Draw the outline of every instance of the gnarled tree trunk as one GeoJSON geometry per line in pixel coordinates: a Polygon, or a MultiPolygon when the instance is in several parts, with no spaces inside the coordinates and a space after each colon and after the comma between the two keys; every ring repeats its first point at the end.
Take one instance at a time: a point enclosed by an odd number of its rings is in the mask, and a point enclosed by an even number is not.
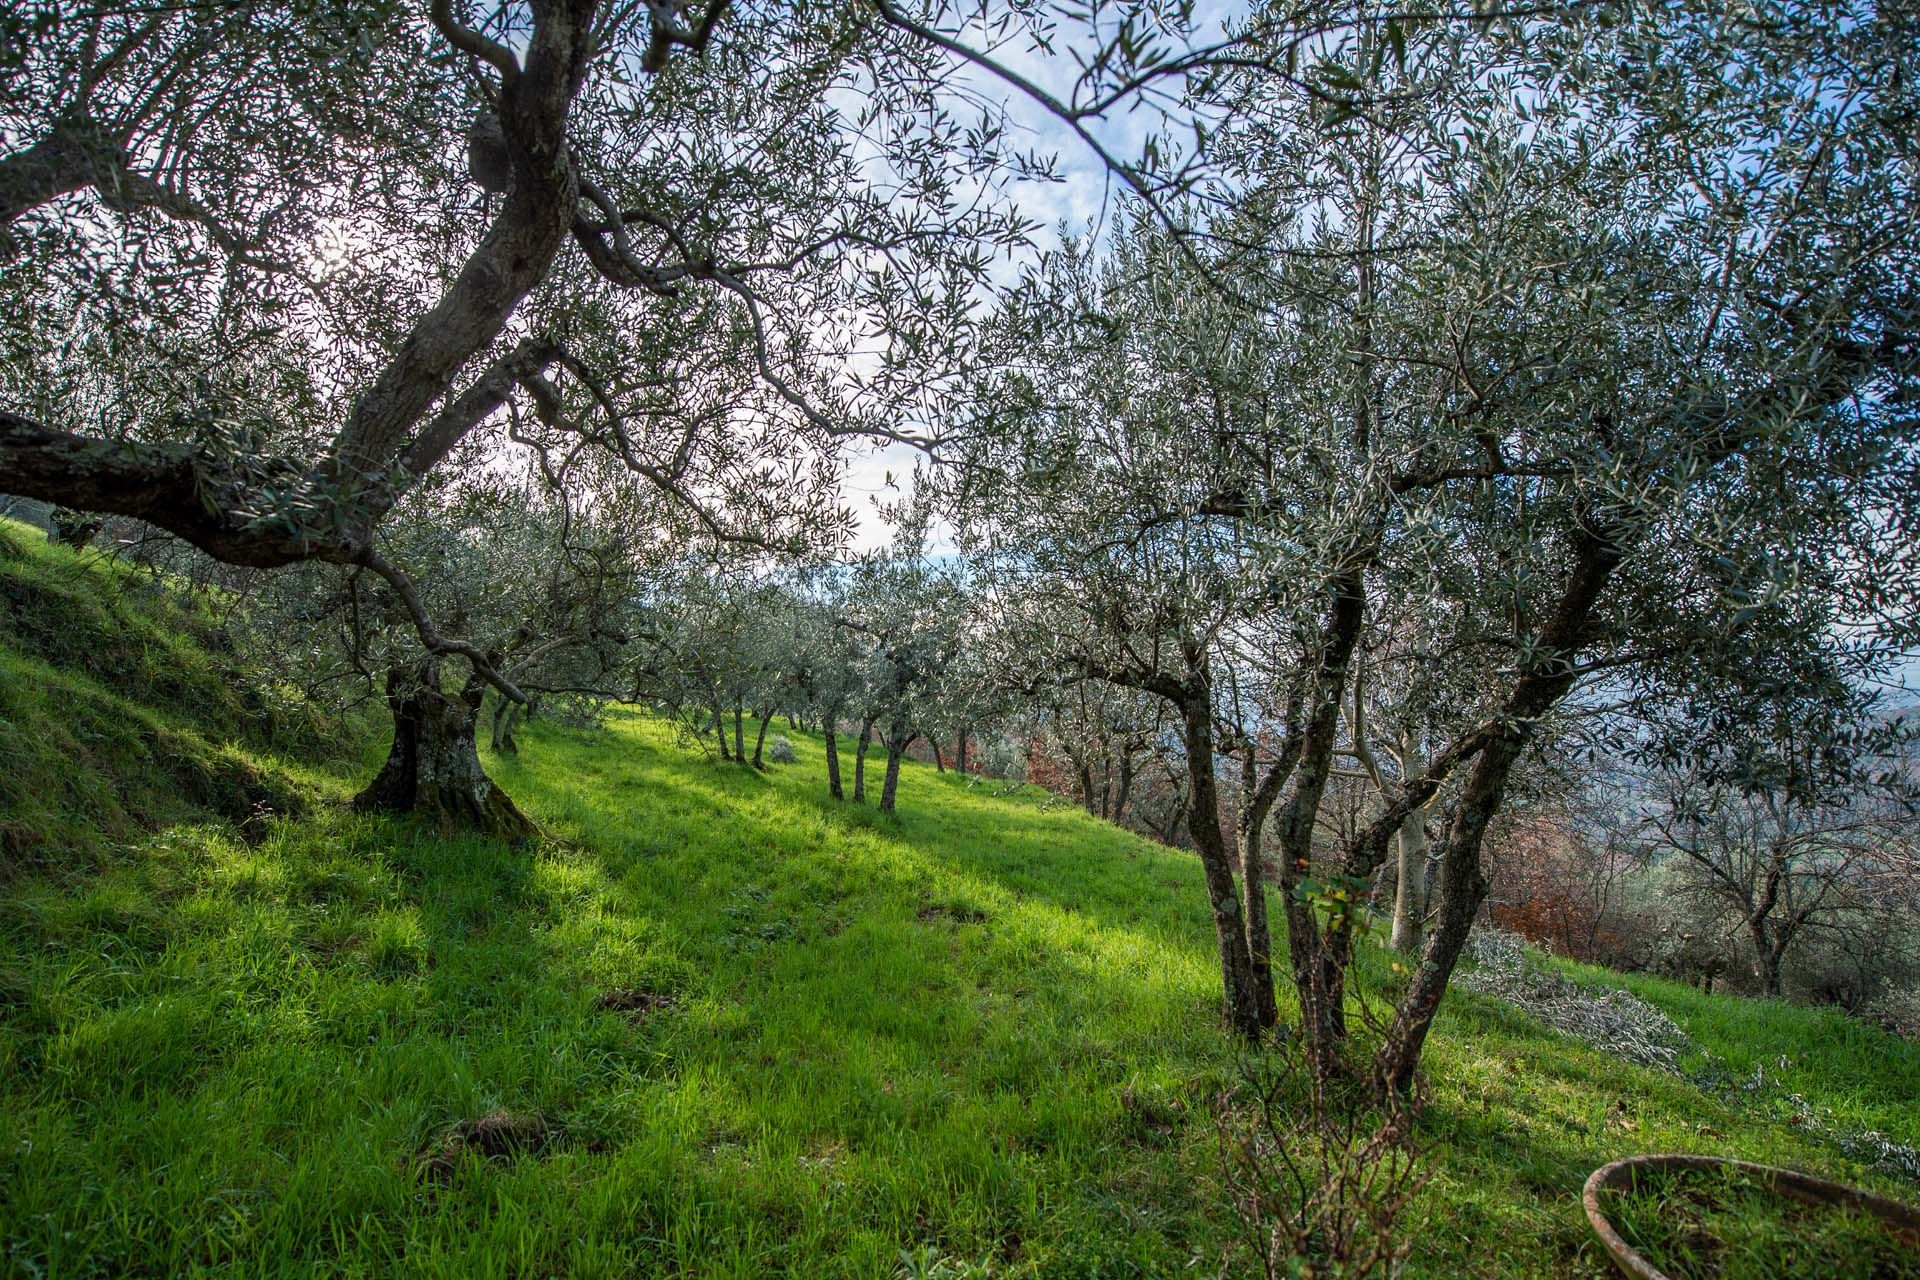
{"type": "Polygon", "coordinates": [[[430,659],[415,668],[394,668],[387,675],[387,700],[394,719],[394,737],[387,760],[374,780],[353,801],[360,810],[419,815],[431,819],[442,832],[473,831],[514,842],[531,837],[538,831],[486,774],[476,751],[475,729],[485,686],[471,678],[457,698],[442,691],[438,661],[430,659]]]}
{"type": "Polygon", "coordinates": [[[853,799],[857,802],[863,802],[865,798],[864,781],[864,766],[874,727],[874,719],[870,716],[863,719],[857,743],[854,779],[853,799]]]}
{"type": "Polygon", "coordinates": [[[1765,995],[1778,998],[1783,994],[1782,970],[1784,954],[1791,941],[1791,931],[1784,922],[1770,922],[1765,915],[1751,917],[1747,922],[1755,957],[1754,972],[1765,995]]]}
{"type": "Polygon", "coordinates": [[[825,717],[825,756],[830,795],[837,800],[844,799],[839,763],[837,741],[837,712],[825,717]]]}
{"type": "Polygon", "coordinates": [[[523,714],[523,705],[502,696],[495,707],[491,723],[491,748],[498,753],[517,754],[517,743],[514,736],[523,714]]]}
{"type": "Polygon", "coordinates": [[[1220,815],[1214,776],[1214,746],[1210,695],[1203,684],[1184,692],[1182,712],[1192,803],[1188,810],[1189,829],[1201,861],[1214,922],[1222,972],[1224,1015],[1233,1030],[1249,1040],[1256,1040],[1266,1026],[1256,983],[1233,866],[1220,827],[1220,815]]]}
{"type": "Polygon", "coordinates": [[[1499,809],[1513,765],[1525,747],[1526,735],[1513,730],[1496,739],[1478,758],[1446,837],[1445,852],[1440,871],[1438,911],[1435,927],[1422,944],[1421,959],[1374,1059],[1374,1081],[1378,1092],[1405,1092],[1411,1086],[1428,1031],[1489,887],[1479,861],[1485,833],[1499,809]]]}
{"type": "Polygon", "coordinates": [[[916,735],[910,733],[902,726],[896,723],[886,737],[887,759],[879,808],[881,813],[890,814],[895,813],[895,800],[902,756],[916,735]]]}
{"type": "Polygon", "coordinates": [[[1134,775],[1134,767],[1131,752],[1123,751],[1120,764],[1119,788],[1109,818],[1114,823],[1119,825],[1122,821],[1129,801],[1134,775]]]}
{"type": "Polygon", "coordinates": [[[1247,743],[1242,760],[1242,805],[1235,826],[1240,875],[1245,895],[1245,931],[1254,999],[1262,1027],[1269,1028],[1279,1023],[1272,964],[1272,948],[1266,889],[1271,870],[1262,845],[1268,817],[1292,765],[1284,760],[1261,778],[1254,744],[1247,743]]]}

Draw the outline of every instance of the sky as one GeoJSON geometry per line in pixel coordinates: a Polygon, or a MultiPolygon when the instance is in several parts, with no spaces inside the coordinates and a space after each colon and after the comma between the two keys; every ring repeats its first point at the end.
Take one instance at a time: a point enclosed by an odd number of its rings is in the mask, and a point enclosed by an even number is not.
{"type": "MultiPolygon", "coordinates": [[[[971,70],[964,81],[969,92],[1000,107],[1015,147],[1055,155],[1060,182],[1018,182],[1010,194],[1021,212],[1039,227],[1034,252],[1059,245],[1062,235],[1099,235],[1107,229],[1124,187],[1083,140],[1047,110],[1005,82],[979,70],[971,70]]],[[[858,521],[851,550],[857,553],[882,548],[891,542],[891,531],[877,506],[903,497],[921,455],[910,447],[869,445],[852,448],[841,493],[858,521]]],[[[1051,58],[1028,48],[1024,39],[996,49],[995,57],[1013,71],[1062,100],[1070,98],[1078,68],[1066,51],[1067,33],[1063,32],[1051,58]]],[[[1146,139],[1164,123],[1153,109],[1117,110],[1091,128],[1103,147],[1123,161],[1137,158],[1146,139]]],[[[1216,40],[1227,22],[1247,10],[1241,0],[1196,4],[1196,42],[1216,40]]],[[[1012,279],[1022,264],[1016,261],[1005,266],[1005,279],[1012,279]]],[[[984,51],[987,43],[977,32],[968,45],[984,51]]]]}

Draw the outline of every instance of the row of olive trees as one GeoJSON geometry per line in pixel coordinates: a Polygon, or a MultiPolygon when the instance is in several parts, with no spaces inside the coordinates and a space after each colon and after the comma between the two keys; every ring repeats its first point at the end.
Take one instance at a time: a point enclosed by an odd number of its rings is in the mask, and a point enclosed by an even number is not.
{"type": "MultiPolygon", "coordinates": [[[[842,439],[927,442],[972,356],[974,311],[993,259],[1031,240],[1008,184],[1050,171],[1049,158],[1020,150],[978,82],[1005,69],[969,48],[973,5],[610,4],[605,0],[364,0],[328,5],[187,0],[161,7],[27,4],[0,12],[0,468],[8,493],[149,522],[224,565],[263,570],[319,565],[319,579],[349,578],[357,631],[373,620],[359,592],[376,578],[433,675],[526,705],[533,695],[440,605],[444,573],[476,573],[454,592],[484,596],[488,557],[427,550],[474,538],[472,525],[442,524],[435,491],[524,465],[589,511],[626,483],[663,500],[626,504],[638,543],[678,537],[785,552],[838,546],[851,524],[837,497],[842,439]]],[[[1031,94],[1078,125],[1172,92],[1244,40],[1195,56],[1188,17],[1134,4],[1112,14],[1124,39],[1043,5],[1001,15],[1073,86],[1065,100],[1031,94]],[[1061,18],[1085,49],[1058,47],[1061,18]]],[[[395,757],[401,776],[425,763],[486,793],[477,761],[438,747],[395,757]]],[[[1152,152],[1121,179],[1145,194],[1180,186],[1173,158],[1152,152]]],[[[403,775],[369,794],[401,801],[441,784],[403,775]]],[[[513,818],[484,805],[464,816],[509,831],[513,818]]]]}
{"type": "MultiPolygon", "coordinates": [[[[523,707],[535,693],[512,674],[517,654],[550,656],[572,624],[487,627],[486,618],[508,540],[443,493],[486,487],[501,470],[525,470],[629,544],[697,541],[789,552],[843,541],[851,522],[836,498],[841,439],[903,437],[910,409],[932,402],[966,343],[966,313],[992,255],[1026,236],[996,177],[1018,164],[995,126],[951,111],[955,53],[862,7],[624,5],[598,0],[367,0],[331,5],[190,1],[162,6],[24,5],[0,13],[0,469],[8,493],[148,521],[221,563],[264,571],[310,565],[318,594],[343,595],[357,639],[384,627],[414,674],[391,682],[394,714],[411,727],[368,802],[411,806],[424,794],[494,794],[448,714],[429,714],[407,690],[456,684],[466,706],[484,685],[523,707]]],[[[532,579],[577,569],[558,541],[520,538],[532,579]]],[[[490,800],[445,815],[511,834],[519,819],[490,800]]],[[[556,588],[548,612],[567,613],[572,588],[556,588]]]]}
{"type": "Polygon", "coordinates": [[[1004,349],[982,377],[978,407],[925,488],[984,566],[1007,662],[1059,679],[1097,679],[1155,696],[1179,724],[1190,775],[1190,833],[1207,874],[1229,1020],[1251,1037],[1277,1020],[1263,883],[1277,881],[1293,989],[1321,1071],[1343,1069],[1347,980],[1365,915],[1350,906],[1390,857],[1419,860],[1427,815],[1444,815],[1435,870],[1425,938],[1369,1072],[1381,1090],[1404,1089],[1487,890],[1485,841],[1543,738],[1662,700],[1711,703],[1734,720],[1762,705],[1838,704],[1914,639],[1918,584],[1905,568],[1915,527],[1916,228],[1910,31],[1823,15],[1758,23],[1712,8],[1633,7],[1548,22],[1382,34],[1360,18],[1331,40],[1366,99],[1334,105],[1252,73],[1207,84],[1225,122],[1209,143],[1233,177],[1200,238],[1145,212],[1103,253],[1070,249],[1003,310],[1004,349]],[[1369,821],[1329,839],[1328,807],[1344,772],[1365,776],[1381,799],[1369,821]],[[1238,818],[1222,811],[1216,763],[1239,755],[1247,776],[1238,818]]]}
{"type": "Polygon", "coordinates": [[[878,803],[881,812],[894,812],[902,761],[917,741],[954,744],[956,768],[966,769],[969,742],[993,727],[1006,696],[976,661],[970,601],[956,577],[913,558],[873,556],[847,564],[774,574],[721,575],[702,569],[679,581],[656,615],[656,629],[636,655],[643,695],[673,711],[696,739],[713,743],[721,759],[761,768],[769,726],[778,715],[824,734],[826,785],[833,799],[867,800],[867,756],[876,743],[885,753],[878,803]],[[842,775],[840,734],[846,728],[855,734],[851,785],[842,775]],[[747,725],[757,721],[749,751],[747,725]]]}
{"type": "MultiPolygon", "coordinates": [[[[1148,700],[1185,759],[1185,825],[1206,871],[1230,1022],[1256,1036],[1279,1018],[1264,883],[1277,881],[1300,1020],[1322,1069],[1340,1062],[1361,889],[1397,862],[1401,942],[1421,955],[1371,1069],[1382,1089],[1404,1088],[1488,886],[1481,849],[1544,739],[1653,700],[1704,697],[1736,711],[1780,693],[1833,702],[1914,634],[1916,216],[1912,22],[1832,1],[1788,6],[1620,4],[1464,12],[1261,4],[1206,46],[1186,6],[958,6],[614,5],[592,0],[229,6],[208,1],[152,9],[49,5],[5,17],[0,102],[0,478],[9,492],[150,521],[229,565],[329,565],[354,662],[372,616],[419,673],[391,686],[397,745],[372,802],[438,794],[442,777],[491,796],[458,715],[409,699],[447,677],[470,711],[483,684],[525,703],[512,663],[582,629],[569,538],[530,537],[526,555],[567,570],[517,603],[494,600],[496,524],[459,501],[514,459],[619,545],[682,566],[691,541],[793,552],[843,541],[837,442],[850,435],[923,444],[941,461],[920,489],[967,549],[991,647],[945,639],[939,593],[890,582],[829,607],[818,644],[858,650],[859,683],[838,706],[897,761],[915,738],[976,714],[943,694],[958,654],[994,676],[961,685],[1046,692],[1094,680],[1148,700]],[[1029,241],[1007,183],[1047,169],[969,107],[993,74],[1068,127],[1132,195],[1137,216],[1109,251],[1070,245],[1009,298],[986,333],[975,324],[993,255],[1029,241]],[[1134,163],[1112,153],[1098,122],[1141,101],[1177,116],[1134,163]],[[978,49],[989,39],[1065,76],[1017,77],[978,49]],[[1334,821],[1360,786],[1376,799],[1362,821],[1334,821]]],[[[713,712],[769,708],[750,627],[681,650],[713,712]]],[[[623,565],[607,598],[667,635],[661,596],[623,565]]],[[[511,831],[518,824],[490,802],[451,816],[511,831]]]]}

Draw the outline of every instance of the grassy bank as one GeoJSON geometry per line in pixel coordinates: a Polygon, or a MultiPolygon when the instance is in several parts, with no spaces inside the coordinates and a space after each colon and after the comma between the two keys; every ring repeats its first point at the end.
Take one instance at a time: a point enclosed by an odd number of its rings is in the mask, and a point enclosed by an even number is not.
{"type": "MultiPolygon", "coordinates": [[[[526,849],[436,839],[340,807],[363,759],[289,765],[203,725],[201,738],[280,772],[305,798],[301,815],[252,821],[59,800],[47,831],[101,822],[68,854],[45,843],[8,863],[0,900],[0,1269],[23,1275],[185,1274],[884,1276],[922,1272],[1063,1277],[1216,1273],[1224,1232],[1209,1101],[1235,1074],[1234,1048],[1218,1031],[1210,926],[1196,864],[1024,790],[906,767],[897,822],[825,798],[818,740],[794,734],[799,762],[760,774],[704,757],[644,714],[618,713],[604,732],[531,725],[519,755],[489,765],[551,838],[526,849]]],[[[1712,1084],[1762,1067],[1834,1117],[1920,1141],[1920,1051],[1827,1014],[1633,980],[1696,1039],[1700,1084],[1624,1064],[1467,992],[1451,995],[1430,1054],[1434,1177],[1415,1210],[1417,1274],[1605,1275],[1577,1208],[1578,1185],[1597,1163],[1644,1149],[1724,1152],[1892,1186],[1791,1115],[1780,1095],[1712,1084]]],[[[8,669],[0,742],[51,732],[73,699],[43,695],[8,669]]],[[[13,648],[7,662],[37,661],[138,715],[108,677],[13,648]]],[[[90,755],[76,767],[138,773],[138,759],[90,755]]],[[[112,795],[166,790],[158,776],[115,780],[112,795]]]]}

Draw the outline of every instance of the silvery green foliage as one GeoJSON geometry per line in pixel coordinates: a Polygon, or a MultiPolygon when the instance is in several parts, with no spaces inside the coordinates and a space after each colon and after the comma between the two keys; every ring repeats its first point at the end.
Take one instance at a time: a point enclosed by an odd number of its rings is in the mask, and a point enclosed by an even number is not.
{"type": "Polygon", "coordinates": [[[987,778],[1013,780],[1017,783],[1026,780],[1026,759],[1021,744],[1005,734],[994,734],[981,739],[976,748],[975,772],[987,778]]]}
{"type": "Polygon", "coordinates": [[[775,584],[755,578],[744,563],[694,558],[677,565],[658,593],[659,605],[636,662],[635,693],[673,713],[689,735],[711,734],[738,709],[743,714],[777,704],[783,687],[777,648],[770,642],[784,598],[775,584]]]}
{"type": "MultiPolygon", "coordinates": [[[[595,702],[624,696],[631,687],[632,642],[651,626],[653,584],[665,573],[673,545],[648,536],[647,495],[608,493],[592,516],[571,510],[565,497],[504,474],[483,475],[473,482],[440,481],[422,492],[387,528],[386,546],[413,570],[409,580],[427,616],[445,621],[485,655],[502,680],[529,697],[552,693],[595,702]]],[[[322,702],[358,699],[378,688],[390,668],[414,666],[427,654],[410,610],[378,575],[322,564],[305,564],[277,574],[254,574],[228,585],[245,593],[235,631],[263,662],[322,702]]],[[[206,573],[214,568],[195,556],[188,566],[206,573]]]]}
{"type": "MultiPolygon", "coordinates": [[[[1282,884],[1310,859],[1357,880],[1378,868],[1395,807],[1439,797],[1447,813],[1435,930],[1379,1069],[1402,1084],[1485,890],[1479,848],[1527,756],[1558,717],[1577,717],[1625,751],[1678,756],[1703,736],[1641,733],[1633,718],[1666,701],[1737,719],[1782,689],[1839,707],[1920,635],[1920,574],[1913,573],[1920,246],[1912,117],[1920,51],[1909,17],[1886,22],[1845,2],[1808,9],[1635,4],[1467,26],[1378,22],[1363,8],[1341,9],[1315,52],[1347,68],[1337,102],[1257,61],[1223,71],[1199,90],[1221,119],[1205,146],[1220,175],[1178,235],[1154,206],[1125,223],[1106,252],[1069,245],[1002,312],[1003,351],[951,446],[959,466],[933,483],[991,595],[1005,659],[1040,677],[1111,679],[1188,707],[1189,756],[1264,737],[1272,767],[1292,772],[1276,811],[1282,884]],[[1383,814],[1335,849],[1313,839],[1341,755],[1382,744],[1354,740],[1365,670],[1404,704],[1421,767],[1382,775],[1383,814]]],[[[1290,918],[1290,946],[1339,956],[1345,938],[1290,918]]],[[[1280,5],[1248,20],[1286,26],[1280,5]]],[[[1313,983],[1337,965],[1296,969],[1313,983]]]]}
{"type": "Polygon", "coordinates": [[[1679,1075],[1681,1058],[1695,1049],[1688,1036],[1669,1016],[1624,990],[1585,986],[1547,967],[1518,936],[1483,926],[1474,931],[1467,951],[1473,966],[1455,980],[1468,989],[1503,1000],[1553,1027],[1602,1051],[1640,1065],[1679,1075]]]}
{"type": "Polygon", "coordinates": [[[837,545],[851,527],[836,491],[847,437],[903,438],[928,417],[969,348],[969,316],[993,256],[1024,244],[1028,225],[1006,200],[1005,175],[1023,169],[990,110],[966,106],[956,54],[858,8],[817,4],[619,5],[580,0],[232,4],[192,1],[150,8],[28,3],[0,16],[0,330],[0,466],[18,488],[151,520],[224,562],[268,569],[313,560],[407,576],[387,523],[448,474],[472,478],[507,455],[580,496],[623,476],[677,505],[656,527],[777,550],[837,545]],[[469,133],[505,153],[469,172],[469,133]]]}
{"type": "Polygon", "coordinates": [[[1786,1102],[1797,1124],[1806,1131],[1827,1138],[1847,1156],[1879,1171],[1903,1178],[1911,1183],[1920,1184],[1920,1148],[1898,1141],[1878,1130],[1854,1128],[1834,1122],[1830,1108],[1816,1107],[1799,1093],[1787,1094],[1786,1102]]]}
{"type": "Polygon", "coordinates": [[[768,758],[775,764],[794,764],[797,758],[792,742],[785,735],[775,735],[768,748],[768,758]]]}
{"type": "Polygon", "coordinates": [[[969,601],[952,573],[907,554],[875,555],[863,558],[849,569],[846,593],[835,620],[839,628],[854,633],[861,646],[858,660],[862,675],[861,711],[874,716],[883,733],[902,740],[925,735],[942,722],[945,700],[959,673],[954,664],[962,646],[969,601]]]}

